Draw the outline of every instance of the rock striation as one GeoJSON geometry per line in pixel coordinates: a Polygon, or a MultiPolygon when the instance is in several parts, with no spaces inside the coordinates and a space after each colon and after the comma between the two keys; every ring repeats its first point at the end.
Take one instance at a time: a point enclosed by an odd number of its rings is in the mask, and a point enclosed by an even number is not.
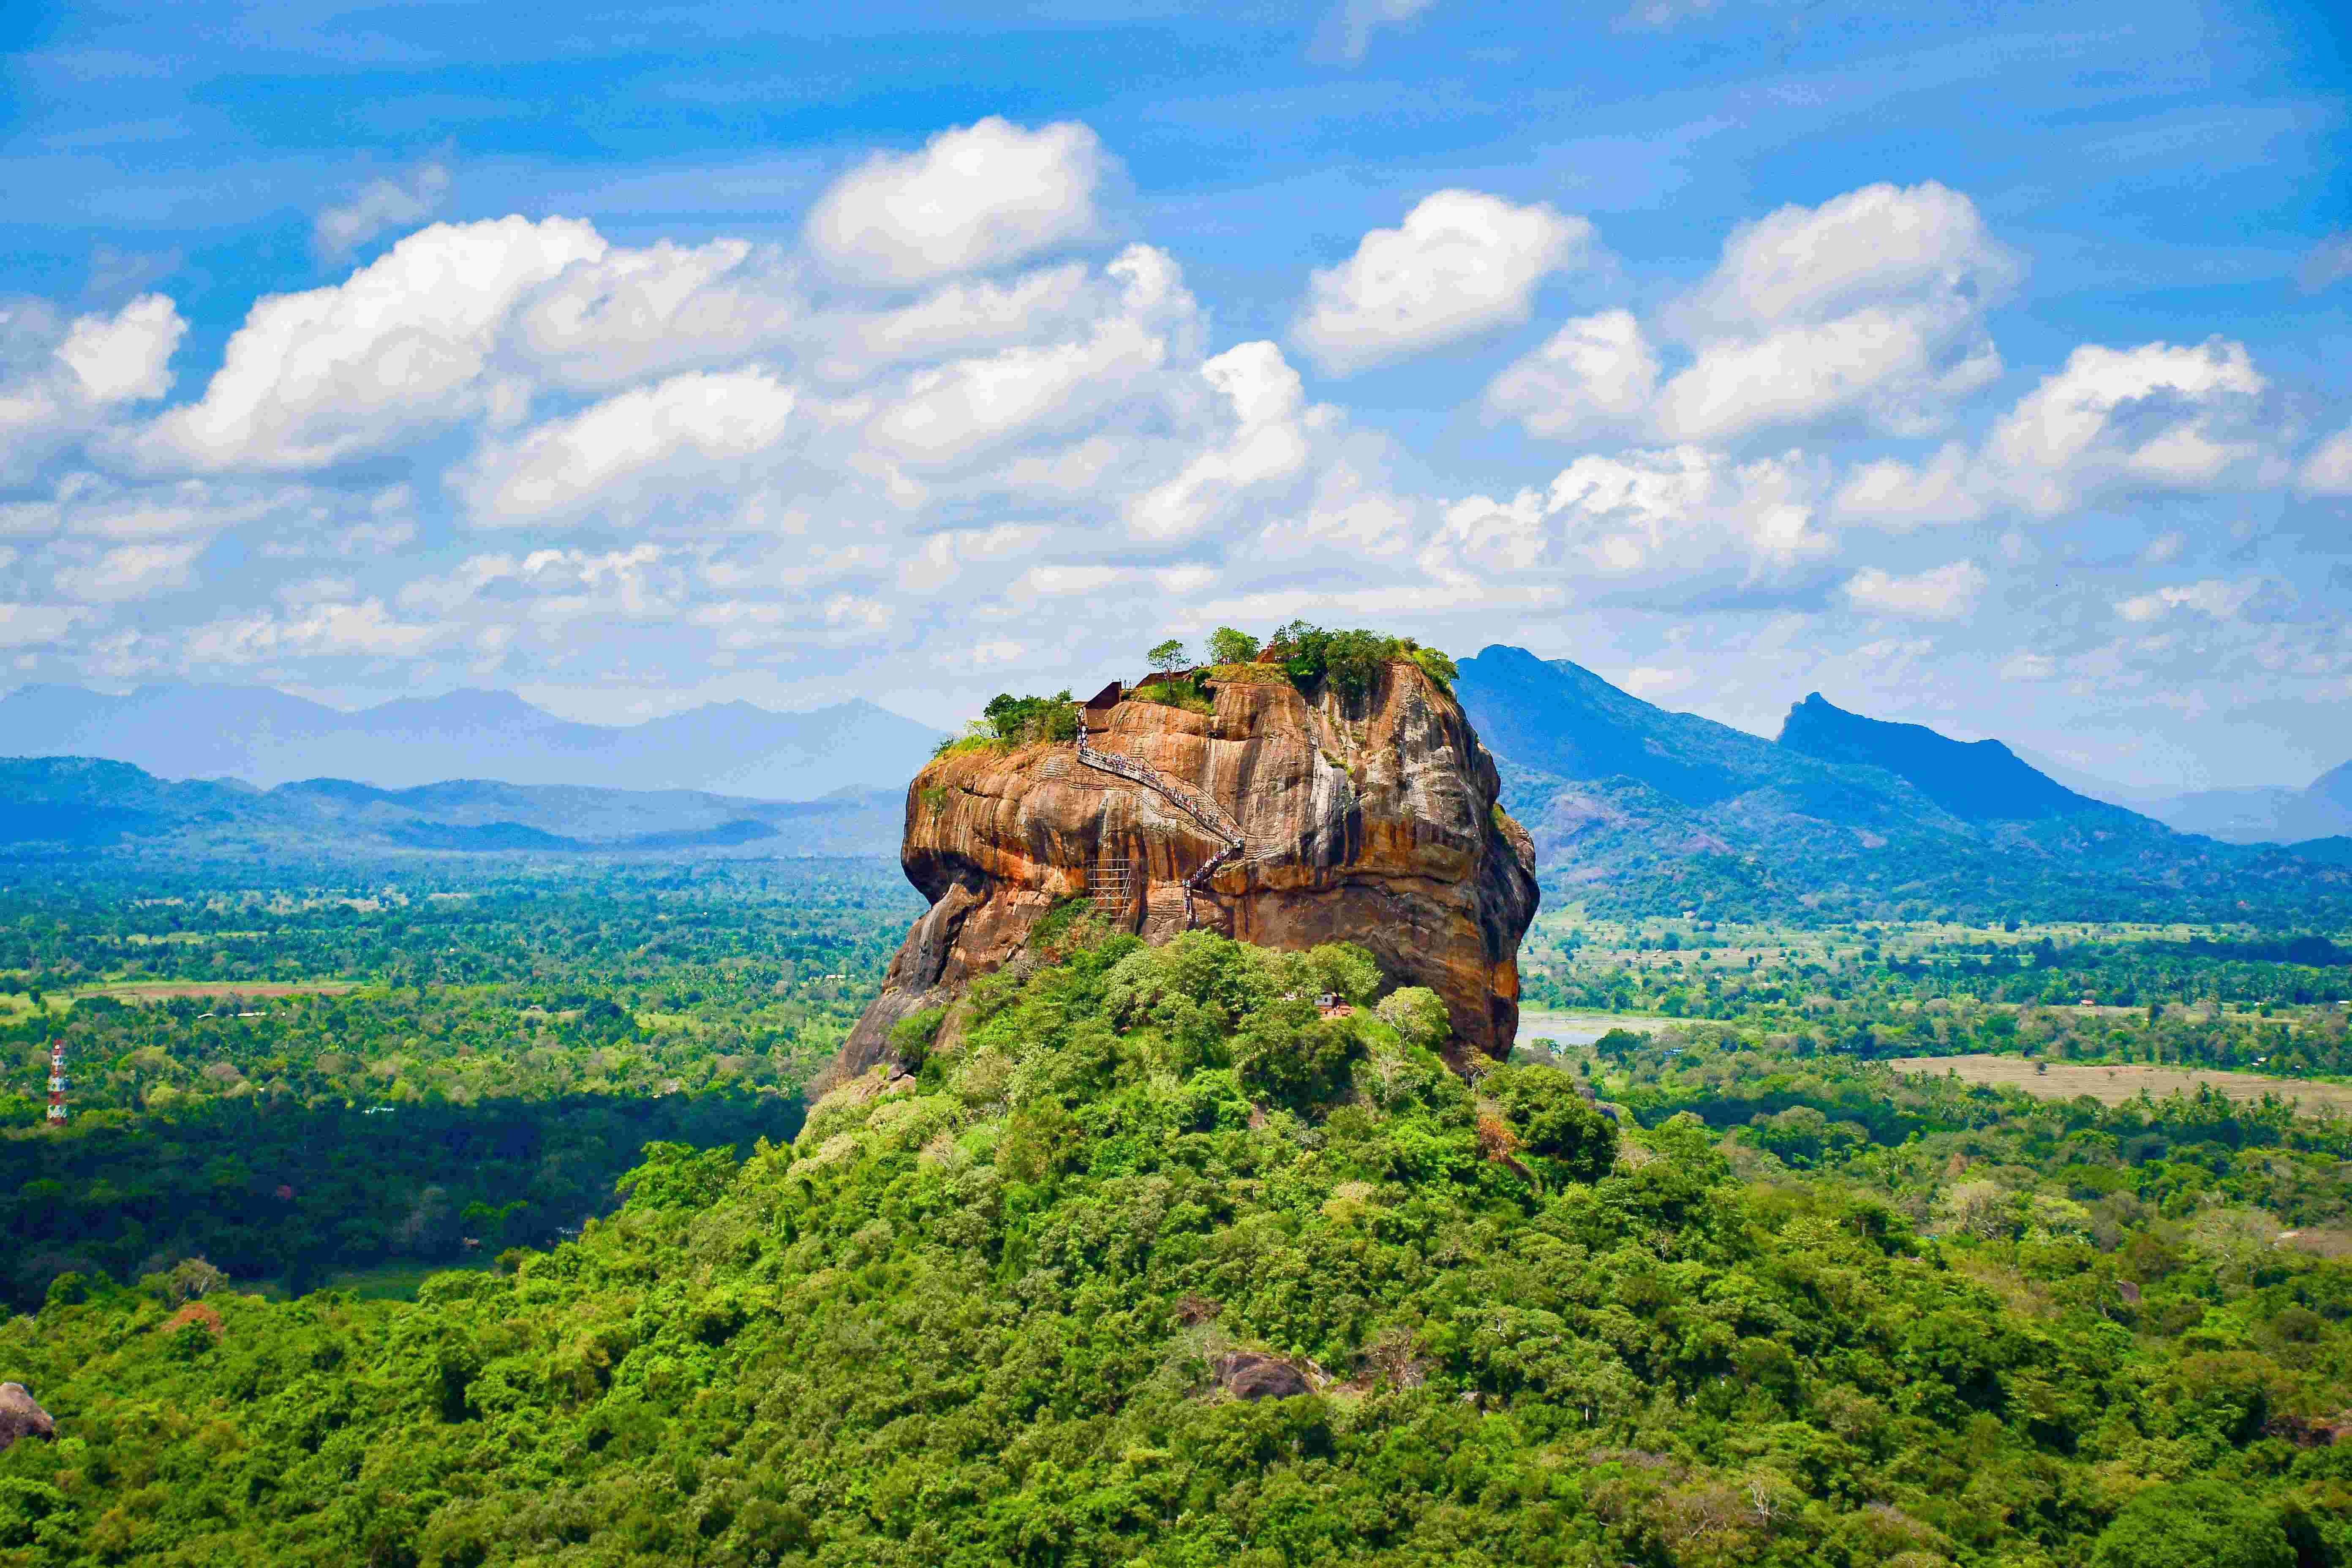
{"type": "Polygon", "coordinates": [[[948,752],[920,771],[908,790],[901,864],[932,907],[910,930],[877,998],[844,1043],[835,1076],[859,1074],[889,1055],[888,1032],[908,1016],[952,1002],[972,979],[1012,961],[1049,911],[1082,897],[1108,922],[1157,943],[1193,928],[1288,951],[1344,939],[1368,948],[1396,984],[1427,985],[1446,1002],[1458,1054],[1507,1055],[1517,1027],[1517,948],[1538,905],[1531,841],[1497,806],[1497,768],[1453,696],[1412,661],[1397,660],[1357,693],[1324,684],[1309,697],[1267,665],[1214,683],[1212,713],[1110,692],[1083,708],[1080,741],[948,752]]]}

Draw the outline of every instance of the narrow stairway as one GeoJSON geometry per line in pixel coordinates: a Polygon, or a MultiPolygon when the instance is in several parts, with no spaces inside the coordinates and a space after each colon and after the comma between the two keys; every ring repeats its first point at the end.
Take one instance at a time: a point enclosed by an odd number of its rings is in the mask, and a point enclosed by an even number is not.
{"type": "Polygon", "coordinates": [[[1186,924],[1189,930],[1194,918],[1193,892],[1205,887],[1215,873],[1245,852],[1246,840],[1239,823],[1214,800],[1133,758],[1093,747],[1082,725],[1076,744],[1080,763],[1150,788],[1179,807],[1221,844],[1221,848],[1185,882],[1186,924]]]}

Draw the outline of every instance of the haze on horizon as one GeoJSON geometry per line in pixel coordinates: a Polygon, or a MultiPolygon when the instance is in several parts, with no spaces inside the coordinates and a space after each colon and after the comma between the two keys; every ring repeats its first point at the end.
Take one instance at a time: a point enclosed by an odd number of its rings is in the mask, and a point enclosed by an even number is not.
{"type": "Polygon", "coordinates": [[[348,707],[465,687],[514,691],[563,717],[608,724],[733,699],[795,710],[856,696],[944,727],[999,689],[1051,689],[1132,671],[1149,643],[1298,616],[1404,631],[1466,655],[1496,641],[1580,662],[1642,697],[1769,735],[1805,692],[2152,789],[2304,782],[2352,752],[2352,226],[2343,20],[2303,3],[1883,5],[1671,0],[1566,20],[1468,0],[1206,7],[1100,1],[1026,9],[881,5],[818,22],[713,6],[581,14],[554,36],[484,5],[37,5],[5,26],[8,279],[0,327],[0,682],[268,684],[348,707]]]}

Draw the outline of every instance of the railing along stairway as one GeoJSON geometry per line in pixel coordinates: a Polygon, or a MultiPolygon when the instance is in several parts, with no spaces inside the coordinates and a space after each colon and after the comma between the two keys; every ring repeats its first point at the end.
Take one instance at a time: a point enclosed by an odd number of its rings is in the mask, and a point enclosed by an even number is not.
{"type": "Polygon", "coordinates": [[[1238,822],[1213,799],[1134,758],[1093,747],[1082,722],[1078,734],[1077,753],[1082,764],[1119,776],[1153,790],[1176,805],[1222,845],[1219,851],[1185,880],[1186,926],[1192,924],[1194,890],[1204,888],[1218,871],[1245,852],[1246,838],[1238,822]]]}

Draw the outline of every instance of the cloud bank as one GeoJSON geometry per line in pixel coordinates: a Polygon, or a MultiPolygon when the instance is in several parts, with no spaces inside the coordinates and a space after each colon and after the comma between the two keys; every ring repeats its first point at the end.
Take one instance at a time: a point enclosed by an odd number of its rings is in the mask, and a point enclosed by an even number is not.
{"type": "MultiPolygon", "coordinates": [[[[1467,651],[1493,639],[1568,643],[1594,625],[1648,640],[1638,668],[1673,672],[1709,647],[1754,669],[1835,665],[1887,682],[1937,649],[1952,668],[2119,702],[2250,678],[2307,695],[2352,694],[2352,650],[2318,581],[2226,564],[2251,528],[2341,535],[2352,481],[2348,414],[2285,400],[2275,374],[2231,340],[2069,344],[2045,363],[2012,365],[1996,342],[2027,264],[1959,190],[1874,184],[1731,226],[1694,281],[1622,289],[1592,219],[1464,187],[1434,192],[1327,268],[1297,267],[1284,342],[1224,328],[1168,249],[1113,235],[1118,161],[1087,126],[987,119],[853,162],[782,241],[719,235],[619,241],[579,217],[430,222],[324,286],[254,299],[209,363],[190,363],[179,306],[152,292],[100,313],[18,300],[0,318],[0,642],[26,679],[234,679],[375,690],[490,682],[551,693],[756,693],[766,700],[926,689],[956,705],[1003,686],[1056,689],[1165,636],[1309,617],[1394,626],[1467,651]],[[1436,463],[1326,389],[1375,368],[1471,375],[1462,426],[1486,444],[1436,463]]],[[[370,229],[425,216],[362,191],[334,243],[370,229]]]]}

